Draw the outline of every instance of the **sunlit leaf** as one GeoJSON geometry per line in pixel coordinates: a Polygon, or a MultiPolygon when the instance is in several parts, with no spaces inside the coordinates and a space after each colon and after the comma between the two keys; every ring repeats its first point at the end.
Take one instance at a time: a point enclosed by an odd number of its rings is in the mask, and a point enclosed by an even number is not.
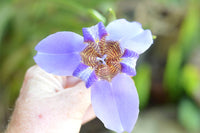
{"type": "Polygon", "coordinates": [[[183,87],[187,93],[188,95],[193,96],[194,96],[194,94],[199,90],[200,92],[200,76],[199,76],[200,74],[198,68],[197,68],[194,66],[189,64],[187,65],[183,68],[183,72],[181,78],[182,76],[182,82],[181,82],[183,87]]]}

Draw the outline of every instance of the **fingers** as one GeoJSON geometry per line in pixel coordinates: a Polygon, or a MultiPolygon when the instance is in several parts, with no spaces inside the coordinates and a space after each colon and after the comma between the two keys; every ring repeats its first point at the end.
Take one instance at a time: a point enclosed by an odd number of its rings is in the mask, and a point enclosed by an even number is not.
{"type": "Polygon", "coordinates": [[[25,93],[25,96],[33,98],[33,97],[37,98],[48,97],[54,95],[54,94],[70,87],[72,87],[82,81],[80,79],[75,77],[57,76],[50,74],[46,72],[39,67],[35,65],[29,69],[28,70],[25,76],[24,82],[21,90],[23,93],[23,97],[25,93]]]}
{"type": "MultiPolygon", "coordinates": [[[[77,78],[73,77],[67,77],[55,76],[44,71],[37,66],[33,66],[27,71],[23,85],[21,90],[20,95],[17,101],[9,127],[6,133],[13,133],[8,131],[11,131],[23,133],[27,132],[32,133],[44,133],[42,132],[51,133],[61,133],[68,132],[73,133],[78,132],[84,115],[87,109],[88,109],[88,113],[91,113],[91,108],[87,108],[91,105],[90,96],[90,89],[86,89],[84,82],[83,82],[77,78]]],[[[93,117],[86,113],[86,117],[84,117],[84,123],[93,117]]]]}
{"type": "Polygon", "coordinates": [[[21,90],[19,98],[21,102],[25,102],[26,101],[27,102],[22,104],[30,103],[31,101],[36,102],[40,101],[43,102],[47,103],[47,101],[51,100],[51,105],[59,106],[56,104],[59,103],[61,104],[63,108],[68,107],[70,107],[70,109],[63,109],[63,111],[67,111],[71,110],[71,112],[76,112],[76,110],[80,110],[83,115],[85,111],[91,103],[90,100],[90,90],[85,88],[85,84],[79,78],[73,77],[56,76],[48,73],[43,70],[37,66],[33,66],[27,71],[23,85],[23,86],[21,90]]]}
{"type": "Polygon", "coordinates": [[[51,96],[51,95],[56,93],[56,89],[61,90],[63,89],[62,84],[62,77],[57,77],[57,79],[54,75],[47,73],[37,66],[32,66],[34,67],[29,68],[25,76],[22,88],[20,94],[20,99],[23,95],[23,98],[32,98],[30,99],[36,98],[34,99],[41,98],[51,96]]]}
{"type": "Polygon", "coordinates": [[[95,118],[96,116],[92,107],[92,105],[90,105],[86,111],[84,115],[82,120],[82,124],[84,124],[95,118]]]}
{"type": "Polygon", "coordinates": [[[72,87],[81,82],[82,82],[79,78],[71,76],[67,76],[69,77],[63,77],[63,88],[66,89],[72,87]]]}

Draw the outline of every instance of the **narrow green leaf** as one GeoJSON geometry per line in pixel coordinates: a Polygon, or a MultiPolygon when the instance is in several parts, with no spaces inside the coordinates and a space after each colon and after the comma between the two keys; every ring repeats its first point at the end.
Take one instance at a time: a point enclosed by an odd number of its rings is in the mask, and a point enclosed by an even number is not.
{"type": "Polygon", "coordinates": [[[1,44],[4,33],[6,29],[6,27],[9,22],[12,18],[14,14],[12,7],[9,5],[4,5],[3,8],[0,9],[0,44],[1,44]]]}
{"type": "Polygon", "coordinates": [[[93,9],[89,9],[88,11],[91,16],[98,21],[100,21],[104,23],[105,24],[106,23],[106,19],[102,14],[97,11],[93,9]]]}
{"type": "Polygon", "coordinates": [[[107,17],[107,25],[110,21],[111,22],[117,19],[116,16],[115,11],[111,8],[109,8],[107,12],[106,19],[107,17]]]}

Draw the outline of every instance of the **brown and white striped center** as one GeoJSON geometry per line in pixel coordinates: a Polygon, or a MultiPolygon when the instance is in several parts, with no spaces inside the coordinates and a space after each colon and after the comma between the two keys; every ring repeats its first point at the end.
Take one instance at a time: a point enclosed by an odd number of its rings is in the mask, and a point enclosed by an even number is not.
{"type": "Polygon", "coordinates": [[[95,73],[98,78],[103,79],[109,81],[111,81],[114,76],[118,74],[121,70],[120,59],[123,54],[121,49],[119,45],[119,42],[115,41],[106,41],[105,38],[103,38],[98,42],[99,41],[93,42],[89,42],[88,45],[81,53],[82,62],[86,65],[91,67],[91,68],[95,70],[95,73]]]}

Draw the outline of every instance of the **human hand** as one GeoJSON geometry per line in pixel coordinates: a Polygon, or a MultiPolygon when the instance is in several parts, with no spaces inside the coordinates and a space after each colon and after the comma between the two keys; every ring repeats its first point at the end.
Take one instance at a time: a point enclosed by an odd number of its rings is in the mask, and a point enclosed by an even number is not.
{"type": "Polygon", "coordinates": [[[33,66],[27,71],[22,88],[21,89],[20,94],[16,102],[15,108],[10,122],[6,131],[6,133],[78,133],[80,129],[82,123],[85,123],[95,117],[95,115],[91,105],[90,96],[90,89],[86,89],[84,82],[83,82],[77,78],[73,77],[65,77],[57,76],[47,73],[37,66],[33,66]]]}

